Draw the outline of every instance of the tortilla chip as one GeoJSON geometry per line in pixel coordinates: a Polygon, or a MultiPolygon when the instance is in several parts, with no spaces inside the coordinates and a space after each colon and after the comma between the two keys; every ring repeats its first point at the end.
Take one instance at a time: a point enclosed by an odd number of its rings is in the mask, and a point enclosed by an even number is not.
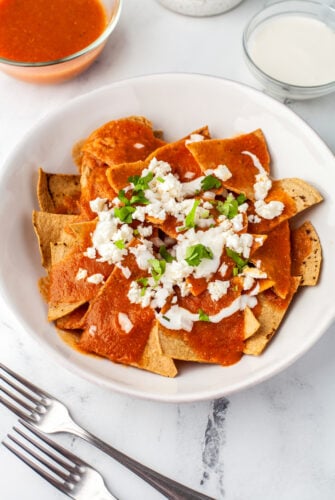
{"type": "Polygon", "coordinates": [[[126,186],[129,185],[129,177],[137,175],[141,176],[142,170],[147,167],[147,163],[143,161],[138,161],[131,163],[123,163],[107,168],[106,174],[108,181],[110,185],[116,193],[118,192],[126,186]]]}
{"type": "Polygon", "coordinates": [[[163,354],[159,339],[158,328],[157,324],[155,324],[152,329],[149,336],[148,341],[144,350],[141,360],[137,363],[131,363],[131,365],[160,375],[172,378],[178,374],[174,361],[169,357],[163,354]]]}
{"type": "Polygon", "coordinates": [[[132,116],[108,122],[93,132],[84,143],[82,147],[82,151],[89,153],[108,166],[122,163],[143,160],[153,151],[165,143],[157,137],[156,138],[153,131],[151,122],[143,117],[132,116]]]}
{"type": "Polygon", "coordinates": [[[77,302],[69,303],[61,303],[55,304],[49,303],[48,312],[48,321],[54,321],[60,318],[68,315],[78,308],[85,304],[86,300],[82,300],[77,302]]]}
{"type": "Polygon", "coordinates": [[[255,264],[259,261],[261,262],[261,270],[265,272],[270,280],[274,282],[273,288],[276,294],[283,298],[285,298],[289,291],[291,286],[291,257],[290,230],[288,221],[284,221],[268,233],[268,237],[263,244],[263,245],[254,252],[250,260],[255,264]]]}
{"type": "MultiPolygon", "coordinates": [[[[138,304],[134,304],[130,302],[125,292],[129,287],[129,282],[124,276],[120,269],[115,267],[105,284],[91,301],[85,320],[85,329],[80,342],[81,347],[85,350],[96,353],[117,362],[128,364],[141,361],[151,330],[155,322],[154,311],[150,307],[143,308],[138,304]],[[127,334],[123,329],[119,321],[119,313],[126,314],[133,326],[127,334]],[[106,314],[108,310],[108,321],[106,321],[106,314]]],[[[130,254],[127,258],[127,266],[132,272],[132,276],[136,279],[144,274],[137,267],[134,257],[130,254]]]]}
{"type": "Polygon", "coordinates": [[[61,214],[79,214],[80,210],[78,203],[80,198],[81,191],[80,184],[80,176],[67,174],[54,174],[45,172],[40,167],[37,189],[37,193],[40,209],[46,212],[61,214]]]}
{"type": "Polygon", "coordinates": [[[293,297],[299,286],[300,282],[300,278],[296,277],[291,277],[291,288],[285,299],[278,297],[272,290],[268,290],[258,295],[260,312],[256,316],[260,324],[260,326],[256,333],[245,341],[244,354],[256,355],[260,355],[264,350],[276,332],[285,315],[293,297]]]}
{"type": "MultiPolygon", "coordinates": [[[[191,334],[183,330],[170,330],[159,324],[158,328],[161,347],[164,354],[174,359],[189,361],[227,365],[237,362],[241,357],[244,346],[244,339],[250,337],[256,332],[259,327],[258,321],[250,310],[247,308],[243,311],[239,311],[228,318],[225,318],[218,323],[208,323],[204,321],[194,322],[191,334]],[[230,343],[230,336],[234,334],[234,329],[241,330],[242,334],[240,341],[236,338],[236,342],[233,348],[230,343]],[[198,342],[206,344],[206,351],[200,352],[197,348],[198,342]]],[[[202,298],[194,297],[191,302],[205,300],[202,298]]]]}
{"type": "Polygon", "coordinates": [[[38,286],[40,293],[43,298],[45,302],[48,302],[49,288],[49,275],[41,277],[38,281],[38,286]]]}
{"type": "Polygon", "coordinates": [[[265,200],[267,203],[274,200],[282,202],[284,205],[284,209],[282,213],[273,219],[268,220],[264,219],[257,223],[251,223],[249,227],[251,232],[260,233],[266,233],[270,231],[280,223],[291,218],[306,209],[322,201],[322,197],[318,191],[312,186],[303,180],[294,178],[287,178],[285,179],[272,181],[272,187],[268,195],[265,200]]]}
{"type": "Polygon", "coordinates": [[[187,148],[188,141],[190,141],[192,136],[201,136],[205,139],[209,139],[210,137],[209,131],[207,126],[206,126],[192,132],[185,137],[175,142],[166,144],[153,152],[146,160],[147,165],[154,158],[160,161],[164,161],[170,164],[173,174],[178,176],[179,180],[182,182],[186,182],[202,175],[202,172],[197,162],[191,153],[187,148]],[[192,173],[193,177],[189,178],[192,173]]]}
{"type": "Polygon", "coordinates": [[[255,177],[260,171],[255,167],[252,158],[246,152],[254,154],[259,160],[264,169],[270,173],[270,159],[265,139],[262,131],[259,129],[253,132],[226,139],[214,139],[190,143],[186,146],[195,158],[203,172],[209,169],[215,169],[220,165],[226,165],[232,174],[232,177],[221,183],[225,188],[237,193],[244,193],[248,199],[253,200],[254,196],[253,186],[255,182],[255,177]]]}
{"type": "Polygon", "coordinates": [[[301,277],[300,286],[313,286],[317,284],[321,268],[322,252],[320,241],[318,236],[313,226],[310,221],[306,221],[302,225],[291,232],[292,254],[292,275],[301,277]]]}
{"type": "Polygon", "coordinates": [[[323,199],[322,195],[320,194],[318,190],[304,180],[296,178],[287,178],[274,181],[280,188],[294,200],[296,206],[297,214],[304,210],[316,204],[320,203],[323,199]]]}
{"type": "Polygon", "coordinates": [[[51,265],[51,255],[50,244],[58,242],[61,238],[61,236],[65,228],[70,224],[78,221],[79,217],[76,215],[53,214],[46,212],[33,211],[32,219],[34,228],[38,239],[41,257],[41,263],[44,268],[49,269],[51,265]]]}
{"type": "Polygon", "coordinates": [[[244,334],[244,338],[245,340],[249,338],[254,335],[259,328],[260,327],[260,323],[259,322],[249,307],[245,307],[245,321],[244,334]]]}
{"type": "Polygon", "coordinates": [[[90,201],[98,198],[105,198],[111,200],[117,195],[109,183],[106,174],[107,169],[105,165],[98,161],[95,157],[84,151],[82,158],[81,190],[80,205],[81,211],[84,217],[91,219],[97,216],[91,210],[90,205],[90,201]]]}
{"type": "Polygon", "coordinates": [[[68,314],[57,319],[55,323],[57,328],[64,330],[78,330],[83,328],[83,320],[88,308],[89,303],[85,303],[68,314]]]}

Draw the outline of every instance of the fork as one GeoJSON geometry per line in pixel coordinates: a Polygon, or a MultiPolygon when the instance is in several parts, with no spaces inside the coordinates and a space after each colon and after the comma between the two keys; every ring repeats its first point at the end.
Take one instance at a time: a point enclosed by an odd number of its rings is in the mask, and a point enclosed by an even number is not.
{"type": "Polygon", "coordinates": [[[143,479],[170,500],[214,500],[212,498],[189,488],[155,471],[140,463],[106,443],[80,426],[74,421],[65,405],[45,391],[38,387],[0,363],[0,379],[6,383],[1,383],[0,389],[7,397],[0,396],[0,402],[22,419],[45,433],[50,434],[63,432],[78,436],[100,449],[143,479]]]}
{"type": "Polygon", "coordinates": [[[96,470],[73,454],[53,441],[33,427],[27,423],[21,422],[33,435],[33,437],[17,427],[13,426],[14,435],[8,433],[7,438],[2,444],[52,485],[71,498],[78,500],[118,500],[106,488],[103,478],[96,470]]]}

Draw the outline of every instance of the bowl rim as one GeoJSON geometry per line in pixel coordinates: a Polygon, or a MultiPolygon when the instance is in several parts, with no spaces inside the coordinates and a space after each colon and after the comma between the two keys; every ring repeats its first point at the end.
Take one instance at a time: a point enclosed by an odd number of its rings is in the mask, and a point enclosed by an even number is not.
{"type": "MultiPolygon", "coordinates": [[[[271,76],[259,67],[251,56],[248,47],[248,43],[247,34],[253,22],[255,22],[260,15],[265,13],[270,10],[275,6],[291,5],[291,0],[279,0],[259,10],[248,22],[243,31],[242,41],[242,45],[245,57],[246,57],[248,62],[253,68],[257,70],[261,77],[262,77],[275,86],[280,87],[285,90],[289,90],[306,93],[311,92],[310,93],[324,91],[325,93],[335,87],[335,80],[322,84],[310,86],[311,85],[302,85],[292,84],[278,79],[271,76]]],[[[335,11],[335,8],[330,5],[325,5],[321,4],[317,1],[311,0],[297,0],[300,2],[307,5],[313,5],[331,11],[335,11]]],[[[299,12],[297,11],[288,12],[290,11],[283,10],[283,11],[272,16],[273,17],[283,15],[289,13],[293,14],[299,12]]],[[[266,23],[268,19],[266,19],[258,24],[252,31],[265,21],[266,23]]]]}
{"type": "Polygon", "coordinates": [[[36,68],[50,66],[68,62],[88,53],[96,49],[107,40],[109,36],[115,28],[119,20],[121,13],[123,2],[123,0],[114,0],[114,4],[111,17],[104,30],[101,35],[88,45],[82,49],[76,52],[65,57],[47,61],[30,62],[28,61],[18,61],[11,59],[0,57],[0,64],[21,67],[32,68],[36,68]]]}

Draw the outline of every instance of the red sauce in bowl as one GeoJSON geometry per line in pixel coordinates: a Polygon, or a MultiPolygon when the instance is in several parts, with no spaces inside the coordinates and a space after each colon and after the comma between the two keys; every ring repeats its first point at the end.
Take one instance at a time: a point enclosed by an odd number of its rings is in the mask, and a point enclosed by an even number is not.
{"type": "Polygon", "coordinates": [[[88,46],[101,35],[107,25],[107,17],[103,6],[99,0],[0,0],[0,57],[21,62],[43,62],[61,59],[75,53],[88,46]]]}

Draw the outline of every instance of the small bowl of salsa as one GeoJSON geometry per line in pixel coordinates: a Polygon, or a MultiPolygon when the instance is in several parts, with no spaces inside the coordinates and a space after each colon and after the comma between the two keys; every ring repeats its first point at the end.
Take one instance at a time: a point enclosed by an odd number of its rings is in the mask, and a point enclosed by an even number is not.
{"type": "Polygon", "coordinates": [[[76,76],[88,68],[101,52],[114,29],[120,17],[122,0],[0,0],[0,70],[16,78],[35,83],[55,83],[67,80],[76,76]]]}

